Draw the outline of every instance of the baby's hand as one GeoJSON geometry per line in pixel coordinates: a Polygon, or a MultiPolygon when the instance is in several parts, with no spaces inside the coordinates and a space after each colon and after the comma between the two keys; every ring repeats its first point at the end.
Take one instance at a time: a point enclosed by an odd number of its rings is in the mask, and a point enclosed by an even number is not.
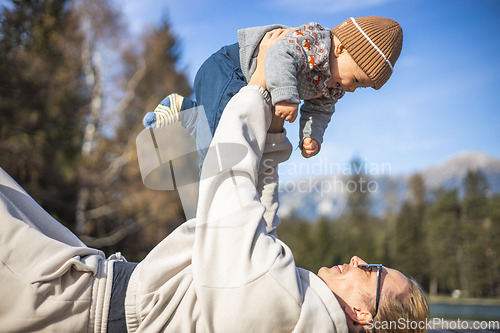
{"type": "Polygon", "coordinates": [[[297,116],[298,110],[298,103],[292,103],[284,101],[280,101],[282,102],[277,102],[275,105],[275,115],[282,118],[291,123],[293,123],[295,120],[297,116]]]}
{"type": "Polygon", "coordinates": [[[316,140],[308,137],[303,140],[302,156],[306,157],[304,158],[309,158],[317,154],[318,152],[319,146],[316,140]]]}

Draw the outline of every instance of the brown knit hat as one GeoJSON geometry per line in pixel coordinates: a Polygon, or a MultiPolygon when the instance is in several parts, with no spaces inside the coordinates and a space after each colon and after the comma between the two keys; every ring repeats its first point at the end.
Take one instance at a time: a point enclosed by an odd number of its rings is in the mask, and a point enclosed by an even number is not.
{"type": "Polygon", "coordinates": [[[378,90],[385,84],[392,74],[393,68],[400,54],[402,48],[403,36],[402,29],[398,23],[391,19],[375,16],[355,18],[350,18],[331,30],[332,32],[337,37],[357,64],[376,85],[372,87],[378,90]]]}

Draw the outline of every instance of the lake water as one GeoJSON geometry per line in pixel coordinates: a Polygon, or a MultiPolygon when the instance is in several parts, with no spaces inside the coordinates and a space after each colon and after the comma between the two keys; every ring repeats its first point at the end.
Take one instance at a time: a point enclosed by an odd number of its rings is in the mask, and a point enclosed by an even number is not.
{"type": "Polygon", "coordinates": [[[500,320],[500,305],[471,305],[449,304],[444,304],[434,303],[430,305],[431,317],[436,318],[450,319],[473,320],[500,320]]]}

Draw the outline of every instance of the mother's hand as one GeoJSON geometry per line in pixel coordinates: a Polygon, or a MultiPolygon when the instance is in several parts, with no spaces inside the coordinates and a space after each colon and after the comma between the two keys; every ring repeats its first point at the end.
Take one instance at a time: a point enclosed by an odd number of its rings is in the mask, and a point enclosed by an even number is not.
{"type": "Polygon", "coordinates": [[[259,48],[259,52],[257,58],[257,62],[256,69],[252,75],[247,85],[258,85],[266,89],[265,73],[264,68],[265,58],[268,51],[271,47],[273,45],[284,38],[286,34],[287,34],[294,29],[290,28],[288,29],[277,29],[267,32],[260,43],[259,48]]]}

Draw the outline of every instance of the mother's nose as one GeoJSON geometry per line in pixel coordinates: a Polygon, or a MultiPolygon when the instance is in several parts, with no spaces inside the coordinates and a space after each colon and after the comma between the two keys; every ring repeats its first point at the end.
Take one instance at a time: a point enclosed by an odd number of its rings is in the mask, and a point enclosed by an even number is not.
{"type": "Polygon", "coordinates": [[[350,261],[350,264],[356,267],[360,265],[366,265],[367,263],[363,260],[357,256],[353,256],[350,261]]]}

